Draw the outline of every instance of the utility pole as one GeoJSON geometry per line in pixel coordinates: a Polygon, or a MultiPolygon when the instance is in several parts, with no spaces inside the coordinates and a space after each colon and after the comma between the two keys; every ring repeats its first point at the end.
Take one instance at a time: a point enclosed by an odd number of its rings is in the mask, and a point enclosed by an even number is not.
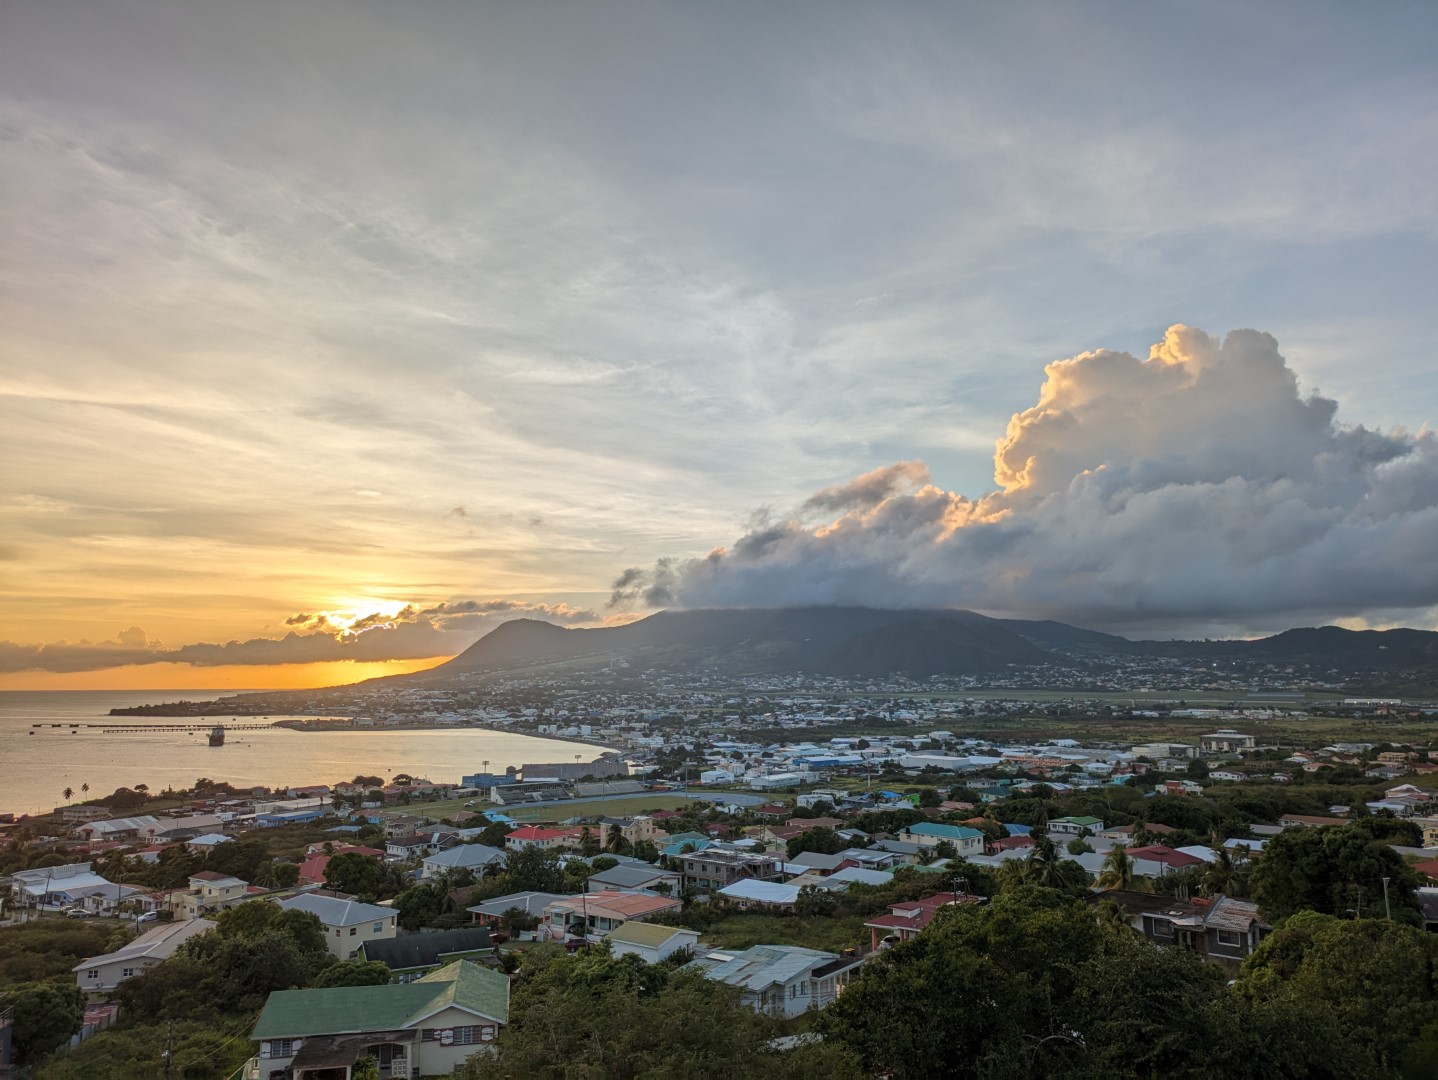
{"type": "Polygon", "coordinates": [[[1389,895],[1388,888],[1390,877],[1385,876],[1381,879],[1383,886],[1385,906],[1385,914],[1386,920],[1391,922],[1391,908],[1389,900],[1389,895]]]}
{"type": "Polygon", "coordinates": [[[164,1072],[165,1080],[171,1080],[172,1072],[172,1059],[173,1029],[174,1023],[171,1019],[167,1025],[166,1045],[162,1055],[164,1059],[164,1072]]]}

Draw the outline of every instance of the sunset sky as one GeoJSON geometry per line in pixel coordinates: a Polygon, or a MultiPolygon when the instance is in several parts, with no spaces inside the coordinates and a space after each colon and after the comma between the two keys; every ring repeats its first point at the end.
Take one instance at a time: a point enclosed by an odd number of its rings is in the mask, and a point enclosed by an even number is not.
{"type": "Polygon", "coordinates": [[[1438,286],[1438,6],[1430,3],[1032,4],[340,2],[10,0],[0,37],[0,688],[320,686],[429,665],[517,615],[587,626],[667,606],[803,603],[933,604],[1072,621],[1134,635],[1253,633],[1307,623],[1438,626],[1438,381],[1431,326],[1438,286]]]}

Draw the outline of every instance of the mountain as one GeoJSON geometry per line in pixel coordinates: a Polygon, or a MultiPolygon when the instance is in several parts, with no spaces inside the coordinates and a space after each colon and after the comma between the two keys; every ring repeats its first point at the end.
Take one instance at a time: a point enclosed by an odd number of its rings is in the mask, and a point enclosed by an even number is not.
{"type": "Polygon", "coordinates": [[[617,628],[569,629],[527,618],[503,623],[453,659],[429,671],[388,678],[412,685],[442,685],[492,673],[559,675],[616,666],[686,673],[763,674],[805,674],[863,678],[905,674],[918,679],[939,675],[979,675],[1049,665],[1098,674],[1153,659],[1250,664],[1255,672],[1271,667],[1303,668],[1316,677],[1336,672],[1346,678],[1384,672],[1416,673],[1423,679],[1438,677],[1438,633],[1418,630],[1352,631],[1336,627],[1300,628],[1257,640],[1136,641],[1055,621],[996,619],[966,610],[890,610],[850,607],[806,607],[802,608],[665,611],[617,628]]]}
{"type": "Polygon", "coordinates": [[[564,629],[533,620],[515,620],[501,625],[455,658],[424,674],[428,677],[539,666],[605,664],[620,660],[649,667],[762,673],[800,671],[818,674],[875,676],[904,671],[915,676],[992,672],[1013,665],[1035,665],[1054,661],[1058,657],[993,619],[965,610],[901,611],[860,608],[816,607],[811,608],[665,611],[624,626],[596,629],[564,629]]]}

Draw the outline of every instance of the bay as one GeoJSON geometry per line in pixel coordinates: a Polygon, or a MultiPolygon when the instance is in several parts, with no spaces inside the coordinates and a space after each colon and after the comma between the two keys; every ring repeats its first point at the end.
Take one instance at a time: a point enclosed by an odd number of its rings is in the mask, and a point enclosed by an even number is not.
{"type": "MultiPolygon", "coordinates": [[[[33,728],[32,724],[130,724],[199,723],[199,718],[108,717],[109,709],[184,699],[200,701],[225,696],[237,691],[219,689],[174,691],[0,691],[0,812],[38,813],[66,804],[62,791],[73,788],[73,801],[103,796],[119,788],[144,783],[152,790],[188,787],[201,777],[236,785],[276,787],[346,781],[359,774],[388,777],[402,772],[440,782],[458,782],[462,775],[483,771],[486,759],[492,771],[530,763],[593,760],[603,749],[597,746],[480,729],[310,732],[280,727],[229,732],[224,747],[209,747],[205,732],[106,732],[84,728],[33,728]],[[80,794],[82,784],[89,784],[88,797],[80,794]]],[[[232,717],[219,713],[207,717],[211,722],[264,723],[259,717],[232,717]]]]}

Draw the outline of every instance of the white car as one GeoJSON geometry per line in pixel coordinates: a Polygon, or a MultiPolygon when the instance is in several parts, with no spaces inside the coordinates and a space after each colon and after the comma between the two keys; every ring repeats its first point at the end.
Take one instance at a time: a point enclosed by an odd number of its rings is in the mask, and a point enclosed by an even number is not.
{"type": "Polygon", "coordinates": [[[137,924],[150,922],[158,920],[158,912],[154,911],[150,911],[139,915],[136,920],[137,924]]]}
{"type": "Polygon", "coordinates": [[[90,913],[82,908],[71,908],[65,912],[65,916],[69,918],[84,918],[89,917],[90,913]]]}

